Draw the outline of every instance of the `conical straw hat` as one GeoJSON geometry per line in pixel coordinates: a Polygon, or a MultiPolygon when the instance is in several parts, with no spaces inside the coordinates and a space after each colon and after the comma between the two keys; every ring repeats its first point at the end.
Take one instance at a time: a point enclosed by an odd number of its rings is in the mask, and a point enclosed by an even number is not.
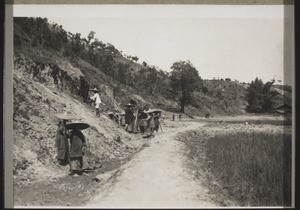
{"type": "Polygon", "coordinates": [[[67,123],[66,126],[67,129],[76,130],[82,130],[86,129],[90,127],[89,124],[85,123],[67,123]]]}

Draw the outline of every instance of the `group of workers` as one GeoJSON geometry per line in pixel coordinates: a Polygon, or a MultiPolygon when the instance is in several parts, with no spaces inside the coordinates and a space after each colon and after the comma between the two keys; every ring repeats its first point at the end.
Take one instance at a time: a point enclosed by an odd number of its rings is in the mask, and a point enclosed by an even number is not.
{"type": "Polygon", "coordinates": [[[126,105],[125,104],[125,108],[124,113],[117,113],[115,114],[111,112],[107,114],[111,119],[115,121],[118,125],[123,126],[126,131],[131,133],[135,133],[135,134],[139,133],[143,135],[143,137],[153,137],[159,130],[160,127],[162,131],[162,128],[159,121],[161,117],[161,111],[159,110],[154,109],[150,110],[148,106],[146,105],[142,108],[134,107],[136,106],[130,103],[126,105]]]}
{"type": "MultiPolygon", "coordinates": [[[[86,146],[87,146],[85,137],[81,131],[89,127],[89,125],[85,123],[73,123],[69,122],[75,117],[66,113],[62,114],[58,114],[59,121],[55,140],[55,144],[57,149],[57,160],[60,165],[70,165],[70,175],[75,176],[82,175],[88,167],[88,163],[85,156],[86,152],[86,146]]],[[[109,113],[109,117],[121,126],[124,126],[125,130],[131,133],[138,133],[142,134],[144,138],[153,137],[158,131],[160,127],[162,131],[162,129],[159,120],[161,116],[161,111],[153,109],[151,111],[147,105],[142,108],[135,107],[134,103],[130,103],[125,106],[124,113],[117,114],[109,113]]],[[[90,99],[95,102],[96,116],[100,116],[100,104],[104,104],[101,100],[99,94],[99,90],[93,88],[94,95],[90,99]]]]}
{"type": "MultiPolygon", "coordinates": [[[[111,119],[116,121],[120,126],[124,126],[125,130],[131,133],[140,133],[146,137],[153,137],[155,132],[156,134],[161,127],[159,120],[161,116],[161,110],[150,110],[147,105],[142,108],[136,108],[133,103],[128,103],[125,107],[124,113],[115,113],[109,112],[108,115],[111,119]]],[[[95,88],[90,91],[94,92],[94,95],[90,97],[90,100],[94,102],[96,112],[96,116],[100,116],[100,104],[104,105],[100,98],[99,93],[101,91],[95,88]]]]}
{"type": "Polygon", "coordinates": [[[129,132],[142,134],[145,137],[153,137],[155,133],[157,133],[160,127],[162,131],[162,128],[159,120],[161,116],[161,112],[160,110],[156,110],[154,109],[150,110],[148,106],[146,105],[142,108],[137,108],[135,109],[133,104],[130,103],[126,105],[124,118],[125,116],[125,130],[129,132]]]}

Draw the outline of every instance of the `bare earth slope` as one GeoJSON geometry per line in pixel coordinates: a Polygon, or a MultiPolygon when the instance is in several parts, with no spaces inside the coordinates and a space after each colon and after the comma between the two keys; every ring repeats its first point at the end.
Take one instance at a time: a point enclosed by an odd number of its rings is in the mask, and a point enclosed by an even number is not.
{"type": "Polygon", "coordinates": [[[175,129],[170,129],[161,134],[161,132],[149,142],[149,146],[139,153],[129,162],[122,166],[119,170],[115,171],[114,178],[98,189],[98,193],[87,202],[89,207],[199,207],[218,206],[211,199],[207,189],[200,183],[194,179],[192,173],[190,173],[185,165],[187,156],[184,143],[175,140],[175,137],[178,133],[196,129],[204,124],[193,122],[181,122],[179,127],[178,124],[175,129]]]}

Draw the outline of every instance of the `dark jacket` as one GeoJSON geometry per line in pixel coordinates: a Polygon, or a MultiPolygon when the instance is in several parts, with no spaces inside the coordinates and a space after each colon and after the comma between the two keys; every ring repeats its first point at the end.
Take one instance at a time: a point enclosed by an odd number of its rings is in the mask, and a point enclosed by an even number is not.
{"type": "Polygon", "coordinates": [[[126,108],[125,111],[125,124],[130,124],[134,118],[133,113],[133,112],[132,108],[128,107],[130,108],[126,108]]]}
{"type": "Polygon", "coordinates": [[[66,158],[68,150],[68,140],[66,135],[65,134],[65,128],[63,124],[62,124],[58,127],[55,140],[55,144],[57,149],[57,158],[63,160],[66,158]]]}
{"type": "Polygon", "coordinates": [[[155,126],[154,116],[151,114],[150,115],[150,119],[148,120],[148,124],[149,128],[154,128],[155,126]]]}
{"type": "Polygon", "coordinates": [[[72,130],[68,135],[68,136],[70,139],[71,148],[70,149],[70,157],[79,157],[83,156],[83,146],[87,145],[86,144],[85,138],[83,134],[80,130],[72,130]]]}
{"type": "Polygon", "coordinates": [[[155,115],[154,117],[154,121],[155,127],[159,127],[159,115],[155,115]]]}
{"type": "Polygon", "coordinates": [[[138,125],[144,127],[148,125],[148,123],[146,119],[148,116],[147,114],[142,111],[141,110],[138,114],[137,119],[138,117],[139,121],[138,125]]]}

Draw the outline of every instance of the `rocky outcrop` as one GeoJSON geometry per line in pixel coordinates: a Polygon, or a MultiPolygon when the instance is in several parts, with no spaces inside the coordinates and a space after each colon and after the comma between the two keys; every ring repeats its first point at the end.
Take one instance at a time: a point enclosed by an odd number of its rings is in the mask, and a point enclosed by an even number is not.
{"type": "Polygon", "coordinates": [[[87,102],[88,97],[89,85],[84,76],[79,69],[77,69],[69,63],[65,62],[61,62],[57,64],[55,63],[42,63],[34,61],[33,60],[22,55],[16,54],[14,57],[14,68],[21,71],[24,71],[24,74],[36,81],[37,81],[48,86],[56,87],[60,91],[67,91],[74,95],[81,97],[84,102],[87,102]]]}

